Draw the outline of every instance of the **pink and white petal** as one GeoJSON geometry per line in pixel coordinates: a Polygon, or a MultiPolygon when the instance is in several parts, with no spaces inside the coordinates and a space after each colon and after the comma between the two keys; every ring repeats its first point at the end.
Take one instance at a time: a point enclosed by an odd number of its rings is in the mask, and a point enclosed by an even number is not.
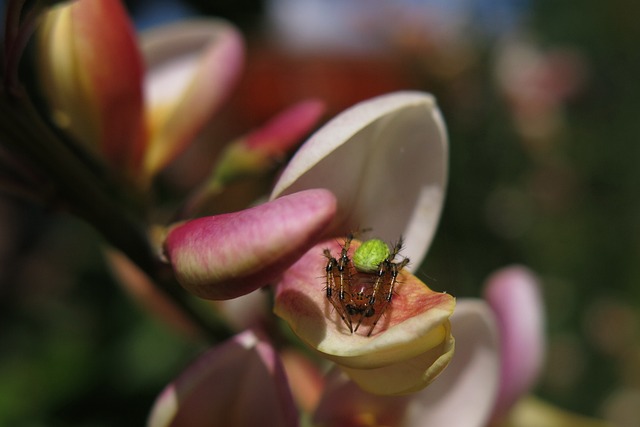
{"type": "Polygon", "coordinates": [[[145,83],[145,92],[151,129],[150,144],[145,161],[145,167],[149,176],[153,176],[182,152],[215,114],[227,98],[239,76],[244,60],[244,47],[241,35],[230,23],[220,20],[202,19],[181,22],[142,33],[140,42],[148,70],[145,83]]]}
{"type": "Polygon", "coordinates": [[[544,306],[538,281],[531,271],[521,266],[506,267],[496,272],[488,278],[484,292],[485,298],[496,315],[501,342],[501,377],[500,390],[494,413],[495,418],[503,415],[518,399],[529,391],[537,379],[542,367],[545,349],[544,324],[544,306]]]}
{"type": "Polygon", "coordinates": [[[176,226],[169,231],[165,243],[165,250],[180,284],[194,294],[207,299],[228,299],[246,294],[275,280],[302,255],[318,241],[335,214],[336,204],[334,196],[328,190],[316,189],[293,194],[243,211],[196,219],[176,226]]]}
{"type": "Polygon", "coordinates": [[[455,312],[451,318],[452,331],[456,338],[456,351],[451,363],[430,386],[413,396],[408,408],[407,426],[424,426],[479,427],[487,425],[498,391],[500,370],[499,347],[496,322],[491,309],[482,300],[462,299],[458,303],[455,312]]]}
{"type": "Polygon", "coordinates": [[[210,350],[205,353],[173,382],[166,387],[157,399],[152,409],[148,422],[149,427],[202,427],[214,425],[241,426],[297,426],[297,415],[292,396],[288,388],[284,370],[275,350],[268,342],[252,331],[246,331],[210,350]]]}
{"type": "MultiPolygon", "coordinates": [[[[314,247],[286,271],[276,288],[274,312],[286,321],[298,337],[325,357],[345,367],[357,369],[375,369],[411,359],[441,345],[449,336],[448,319],[455,308],[455,298],[445,293],[434,292],[407,271],[401,271],[392,302],[370,337],[366,336],[371,325],[363,322],[362,331],[351,334],[326,296],[324,276],[326,261],[322,252],[325,247],[335,254],[341,248],[339,241],[329,240],[314,247]]],[[[350,249],[354,251],[359,242],[353,241],[350,249]]]]}
{"type": "Polygon", "coordinates": [[[322,187],[331,190],[338,199],[338,213],[329,230],[334,237],[362,228],[372,228],[376,236],[387,241],[396,241],[401,234],[405,237],[405,253],[413,262],[410,267],[416,268],[424,256],[435,232],[443,204],[446,181],[448,148],[445,125],[433,97],[422,92],[397,92],[364,101],[345,111],[326,124],[305,143],[284,170],[271,195],[272,199],[308,188],[322,187]]]}
{"type": "Polygon", "coordinates": [[[40,59],[41,77],[57,123],[88,147],[94,147],[113,166],[131,173],[136,173],[144,151],[146,142],[143,109],[142,80],[143,66],[133,27],[121,3],[113,0],[94,0],[60,4],[53,8],[47,16],[40,34],[40,59]]]}

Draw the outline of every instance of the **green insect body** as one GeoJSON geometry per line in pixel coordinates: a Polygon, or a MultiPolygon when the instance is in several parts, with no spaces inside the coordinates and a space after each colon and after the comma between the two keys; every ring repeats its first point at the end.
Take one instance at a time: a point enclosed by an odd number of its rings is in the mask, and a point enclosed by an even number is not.
{"type": "Polygon", "coordinates": [[[352,261],[354,266],[359,272],[366,273],[373,273],[378,271],[381,263],[390,256],[390,251],[388,245],[383,241],[379,239],[371,239],[364,242],[355,250],[352,261]]]}

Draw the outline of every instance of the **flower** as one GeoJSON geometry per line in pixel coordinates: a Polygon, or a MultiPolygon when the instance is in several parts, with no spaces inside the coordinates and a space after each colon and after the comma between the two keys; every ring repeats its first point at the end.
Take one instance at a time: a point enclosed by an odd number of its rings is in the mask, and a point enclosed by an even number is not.
{"type": "Polygon", "coordinates": [[[514,427],[531,425],[555,427],[571,426],[588,427],[605,427],[605,423],[568,413],[527,395],[539,373],[544,349],[543,310],[538,280],[530,271],[521,266],[509,266],[497,271],[488,278],[485,285],[486,300],[461,297],[451,318],[452,328],[456,335],[456,353],[450,365],[432,385],[417,393],[405,396],[380,396],[366,393],[344,375],[335,370],[330,372],[322,385],[323,393],[312,416],[314,425],[341,426],[358,426],[381,425],[413,427],[432,426],[472,427],[477,426],[514,427]]]}
{"type": "Polygon", "coordinates": [[[340,114],[313,135],[300,149],[283,172],[272,193],[272,199],[314,187],[328,188],[337,198],[337,213],[324,235],[328,238],[303,255],[294,266],[286,271],[276,287],[274,311],[287,322],[302,341],[339,366],[364,389],[377,394],[407,394],[423,388],[434,380],[447,365],[453,356],[454,344],[448,320],[454,310],[455,300],[451,295],[432,291],[408,271],[402,270],[387,313],[370,338],[342,328],[340,316],[331,313],[332,307],[326,296],[326,282],[318,278],[327,263],[322,249],[338,255],[342,247],[335,239],[361,227],[373,229],[376,236],[392,242],[402,235],[405,243],[404,254],[410,258],[412,268],[419,264],[434,234],[443,201],[446,176],[446,135],[442,119],[431,95],[415,92],[399,92],[365,101],[340,114]]]}
{"type": "MultiPolygon", "coordinates": [[[[232,88],[243,62],[243,44],[239,33],[228,23],[216,19],[180,22],[146,32],[137,40],[130,22],[120,2],[116,0],[64,2],[47,12],[40,34],[40,74],[55,122],[84,146],[103,158],[115,171],[134,181],[138,191],[145,191],[155,175],[185,149],[218,110],[232,88]]],[[[209,217],[208,201],[232,182],[248,175],[264,176],[317,122],[323,111],[323,104],[314,99],[295,104],[261,127],[238,138],[224,149],[207,182],[197,189],[180,212],[178,219],[195,215],[206,217],[189,222],[151,228],[160,238],[153,242],[158,252],[165,248],[177,279],[186,289],[205,298],[224,299],[234,297],[264,285],[280,271],[294,262],[297,254],[308,249],[333,215],[335,203],[329,192],[316,191],[265,204],[250,210],[209,217]],[[221,280],[242,282],[242,287],[208,287],[204,277],[211,274],[221,280]],[[205,246],[213,250],[199,253],[194,266],[191,249],[200,250],[205,246]],[[284,216],[292,219],[281,227],[276,226],[284,216]]]]}
{"type": "Polygon", "coordinates": [[[454,344],[448,320],[455,307],[455,298],[448,294],[433,291],[408,272],[401,272],[391,303],[392,307],[385,312],[384,321],[379,323],[371,336],[361,332],[350,333],[327,299],[324,281],[318,279],[318,273],[323,271],[327,261],[322,257],[322,247],[327,247],[334,252],[339,252],[340,245],[334,241],[325,241],[308,252],[286,272],[276,288],[274,312],[285,320],[302,340],[325,357],[339,365],[361,387],[373,393],[390,395],[411,393],[423,388],[434,380],[447,365],[453,356],[454,344]]]}
{"type": "Polygon", "coordinates": [[[243,62],[243,49],[240,34],[229,24],[219,20],[187,21],[143,34],[139,45],[130,22],[120,2],[112,0],[62,2],[48,12],[39,34],[39,73],[56,124],[73,136],[77,141],[101,156],[113,167],[139,182],[147,182],[182,151],[218,109],[233,86],[243,62]]]}
{"type": "MultiPolygon", "coordinates": [[[[298,336],[321,355],[334,363],[363,389],[379,394],[403,395],[422,389],[434,380],[445,368],[453,356],[454,346],[449,320],[456,301],[450,294],[432,291],[406,269],[400,271],[397,289],[388,312],[371,337],[345,331],[340,319],[331,314],[320,275],[326,263],[321,250],[340,251],[340,243],[334,239],[359,224],[373,227],[380,237],[406,235],[406,252],[412,259],[411,269],[419,263],[434,233],[444,196],[446,151],[446,138],[441,118],[431,95],[415,92],[404,92],[384,96],[359,104],[331,121],[312,136],[301,148],[283,172],[272,194],[272,202],[244,212],[247,221],[229,217],[234,226],[222,226],[225,217],[200,218],[172,228],[166,238],[166,253],[183,285],[197,294],[209,298],[231,298],[251,291],[271,278],[275,283],[275,312],[287,322],[298,336]],[[293,230],[297,216],[306,217],[306,213],[290,207],[293,199],[322,197],[328,199],[327,193],[335,197],[327,214],[319,218],[317,231],[309,236],[301,235],[293,230]],[[295,247],[298,240],[310,245],[306,250],[301,247],[288,251],[296,264],[270,266],[269,257],[295,247]],[[255,243],[265,232],[284,236],[280,246],[265,245],[264,251],[255,251],[255,243]],[[246,252],[252,253],[253,262],[248,266],[235,255],[246,252]],[[415,160],[428,162],[427,169],[409,167],[415,160]],[[220,268],[230,270],[223,275],[217,273],[220,268]],[[405,179],[398,179],[400,170],[405,179]],[[220,235],[229,232],[232,236],[220,235]]],[[[360,244],[353,240],[352,251],[360,244]]],[[[156,405],[165,405],[161,397],[156,405]]],[[[318,207],[310,215],[317,215],[318,207]]]]}

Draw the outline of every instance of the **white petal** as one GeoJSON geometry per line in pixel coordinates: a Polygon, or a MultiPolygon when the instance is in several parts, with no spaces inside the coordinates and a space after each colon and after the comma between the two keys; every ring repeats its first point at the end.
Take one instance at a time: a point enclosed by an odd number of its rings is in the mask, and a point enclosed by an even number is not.
{"type": "Polygon", "coordinates": [[[362,102],[340,114],[315,133],[301,148],[283,172],[272,193],[272,198],[311,188],[327,188],[338,197],[338,214],[327,234],[337,236],[363,228],[372,228],[375,236],[393,244],[402,234],[406,239],[403,254],[412,260],[409,268],[418,266],[426,253],[436,229],[443,203],[446,184],[447,164],[447,138],[444,122],[432,96],[422,92],[397,92],[362,102]]]}
{"type": "Polygon", "coordinates": [[[456,339],[456,349],[451,363],[430,386],[415,396],[408,409],[408,426],[421,426],[478,427],[486,425],[491,414],[498,390],[500,373],[499,346],[495,319],[491,310],[482,300],[460,299],[451,320],[452,332],[456,339]]]}

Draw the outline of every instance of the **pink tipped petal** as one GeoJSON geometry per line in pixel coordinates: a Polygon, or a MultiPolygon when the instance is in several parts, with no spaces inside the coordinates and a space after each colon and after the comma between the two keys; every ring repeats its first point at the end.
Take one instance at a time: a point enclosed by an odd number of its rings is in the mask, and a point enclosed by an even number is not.
{"type": "Polygon", "coordinates": [[[281,155],[287,152],[307,134],[311,131],[321,117],[325,109],[324,103],[318,100],[307,100],[298,103],[290,107],[273,118],[264,126],[248,135],[246,139],[246,144],[248,149],[259,150],[276,155],[281,155]]]}
{"type": "MultiPolygon", "coordinates": [[[[371,336],[366,336],[372,323],[367,319],[357,332],[351,333],[327,298],[324,276],[326,261],[322,250],[328,247],[333,254],[340,250],[340,242],[330,240],[314,247],[286,272],[276,289],[274,312],[287,322],[297,336],[324,356],[342,366],[352,379],[371,392],[378,394],[400,394],[423,388],[445,367],[453,348],[448,319],[455,307],[455,300],[451,295],[435,292],[404,270],[400,273],[392,301],[371,336]]],[[[358,243],[353,241],[350,249],[354,250],[358,243]]]]}
{"type": "Polygon", "coordinates": [[[315,100],[310,100],[294,105],[277,116],[260,128],[237,140],[225,148],[209,180],[209,184],[204,191],[216,191],[239,177],[265,173],[273,169],[276,161],[281,159],[310,131],[320,118],[324,110],[324,104],[315,100]]]}
{"type": "Polygon", "coordinates": [[[281,363],[273,347],[267,342],[251,331],[247,331],[206,352],[191,366],[162,392],[155,403],[148,421],[148,427],[202,427],[215,425],[240,427],[269,426],[277,427],[297,426],[297,416],[293,399],[287,385],[287,380],[281,363]]]}
{"type": "Polygon", "coordinates": [[[211,299],[228,299],[243,295],[268,284],[278,277],[319,239],[335,214],[335,197],[326,190],[316,189],[298,193],[243,211],[193,220],[177,226],[170,231],[165,242],[165,248],[178,280],[183,287],[202,298],[211,299]]]}
{"type": "Polygon", "coordinates": [[[394,241],[401,233],[405,238],[405,254],[414,261],[409,268],[419,266],[435,232],[443,202],[446,183],[447,157],[447,139],[444,123],[432,95],[418,92],[399,92],[378,97],[361,103],[340,114],[315,133],[301,148],[283,172],[272,193],[272,198],[309,188],[327,188],[335,194],[338,200],[338,213],[330,229],[332,235],[337,236],[362,228],[372,228],[376,236],[388,241],[394,241]]]}
{"type": "Polygon", "coordinates": [[[241,35],[232,25],[224,21],[211,19],[182,22],[150,31],[142,35],[141,44],[148,69],[145,85],[147,102],[151,113],[151,143],[146,159],[146,169],[149,175],[155,174],[181,153],[211,119],[226,99],[239,76],[244,60],[244,48],[241,35]]]}
{"type": "Polygon", "coordinates": [[[52,9],[43,26],[40,39],[41,76],[57,122],[87,146],[94,147],[114,166],[134,173],[141,160],[145,146],[142,87],[143,66],[132,26],[124,9],[118,0],[93,0],[65,3],[52,9]]]}
{"type": "Polygon", "coordinates": [[[428,387],[413,397],[408,409],[406,425],[417,426],[453,426],[476,427],[486,426],[489,419],[498,390],[500,366],[497,330],[493,314],[488,306],[481,300],[460,299],[451,319],[452,332],[456,337],[456,351],[452,361],[439,377],[428,387]]]}
{"type": "Polygon", "coordinates": [[[495,409],[495,417],[505,413],[515,401],[528,392],[535,382],[540,372],[543,363],[545,343],[544,336],[544,310],[538,282],[532,273],[524,267],[515,266],[500,270],[488,278],[485,290],[485,297],[496,315],[501,341],[501,376],[500,391],[495,409]]]}

